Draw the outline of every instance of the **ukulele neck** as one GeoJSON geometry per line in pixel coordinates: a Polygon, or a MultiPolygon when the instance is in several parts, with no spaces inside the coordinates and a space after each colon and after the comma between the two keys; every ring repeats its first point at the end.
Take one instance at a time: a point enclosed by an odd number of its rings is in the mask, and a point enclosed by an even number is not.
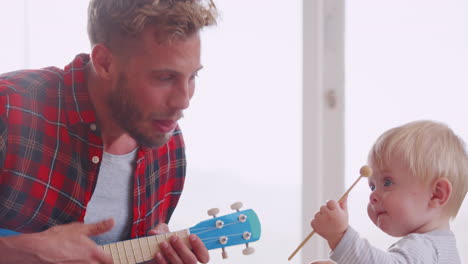
{"type": "Polygon", "coordinates": [[[123,241],[115,243],[107,244],[101,246],[104,251],[111,255],[115,264],[133,264],[140,263],[154,259],[155,254],[160,251],[159,244],[164,241],[167,241],[171,236],[175,235],[182,239],[186,245],[190,246],[188,239],[189,233],[189,229],[185,230],[158,235],[139,238],[128,240],[123,241]]]}

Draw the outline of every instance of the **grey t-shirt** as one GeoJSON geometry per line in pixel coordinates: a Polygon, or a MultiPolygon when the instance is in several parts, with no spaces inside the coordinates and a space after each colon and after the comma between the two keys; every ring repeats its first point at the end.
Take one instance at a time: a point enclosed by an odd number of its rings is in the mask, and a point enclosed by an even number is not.
{"type": "Polygon", "coordinates": [[[134,168],[137,149],[125,155],[115,155],[104,152],[95,190],[87,206],[86,214],[84,220],[85,223],[94,223],[104,219],[113,218],[116,224],[111,231],[92,238],[97,244],[106,244],[128,239],[130,234],[131,220],[132,197],[134,168]]]}

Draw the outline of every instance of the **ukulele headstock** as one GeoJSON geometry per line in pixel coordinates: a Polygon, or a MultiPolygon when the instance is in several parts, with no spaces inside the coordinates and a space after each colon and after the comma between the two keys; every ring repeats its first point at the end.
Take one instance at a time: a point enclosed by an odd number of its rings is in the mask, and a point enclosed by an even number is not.
{"type": "Polygon", "coordinates": [[[259,240],[261,235],[261,226],[257,214],[251,209],[240,211],[239,210],[242,205],[241,203],[235,203],[230,207],[237,212],[226,215],[217,217],[216,214],[220,211],[217,209],[212,209],[208,211],[209,215],[213,216],[213,219],[209,219],[201,222],[189,229],[191,233],[198,235],[208,249],[223,248],[223,258],[228,257],[224,249],[226,247],[243,244],[248,245],[243,251],[244,254],[250,254],[254,252],[253,248],[249,247],[249,243],[259,240]]]}

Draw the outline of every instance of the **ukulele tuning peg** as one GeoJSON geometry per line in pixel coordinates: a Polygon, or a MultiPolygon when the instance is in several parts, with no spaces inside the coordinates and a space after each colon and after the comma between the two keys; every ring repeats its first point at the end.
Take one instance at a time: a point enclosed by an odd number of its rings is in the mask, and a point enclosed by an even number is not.
{"type": "Polygon", "coordinates": [[[234,203],[230,206],[232,210],[237,210],[235,211],[239,212],[239,210],[243,205],[243,203],[241,202],[236,202],[234,203]]]}
{"type": "Polygon", "coordinates": [[[227,259],[228,257],[228,255],[226,251],[225,252],[225,248],[222,248],[222,257],[223,259],[227,259]]]}
{"type": "Polygon", "coordinates": [[[249,247],[248,243],[246,243],[246,248],[242,250],[243,255],[249,255],[254,253],[255,251],[256,250],[252,247],[249,247]]]}
{"type": "Polygon", "coordinates": [[[209,210],[208,209],[207,214],[210,216],[216,217],[216,214],[218,214],[220,210],[217,208],[213,208],[209,210]]]}

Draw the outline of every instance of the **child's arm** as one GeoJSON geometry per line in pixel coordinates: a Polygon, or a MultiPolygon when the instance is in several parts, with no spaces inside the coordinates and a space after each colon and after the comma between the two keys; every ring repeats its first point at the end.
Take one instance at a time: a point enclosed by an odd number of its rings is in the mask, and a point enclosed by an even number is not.
{"type": "Polygon", "coordinates": [[[348,220],[347,201],[347,197],[339,204],[335,201],[331,200],[326,203],[326,205],[322,206],[320,209],[315,215],[314,219],[311,221],[311,225],[315,232],[327,240],[328,243],[331,250],[334,250],[343,237],[345,233],[348,228],[348,220]]]}
{"type": "Polygon", "coordinates": [[[437,263],[437,246],[433,244],[432,240],[420,235],[410,235],[402,239],[393,245],[388,253],[370,245],[368,241],[359,237],[358,233],[348,225],[348,215],[346,202],[346,198],[340,205],[335,201],[328,201],[326,205],[322,206],[311,222],[313,229],[320,235],[326,239],[332,251],[330,255],[331,260],[339,264],[377,263],[384,264],[425,263],[423,264],[437,263]]]}
{"type": "MultiPolygon", "coordinates": [[[[452,263],[447,261],[443,262],[438,262],[438,252],[440,248],[433,244],[430,238],[419,235],[410,235],[403,238],[390,247],[388,252],[379,249],[372,246],[366,239],[360,238],[358,233],[351,227],[349,227],[341,241],[334,251],[331,252],[330,257],[332,260],[339,264],[356,264],[367,263],[390,264],[419,264],[452,263]]],[[[461,263],[455,261],[454,263],[461,263]]]]}

